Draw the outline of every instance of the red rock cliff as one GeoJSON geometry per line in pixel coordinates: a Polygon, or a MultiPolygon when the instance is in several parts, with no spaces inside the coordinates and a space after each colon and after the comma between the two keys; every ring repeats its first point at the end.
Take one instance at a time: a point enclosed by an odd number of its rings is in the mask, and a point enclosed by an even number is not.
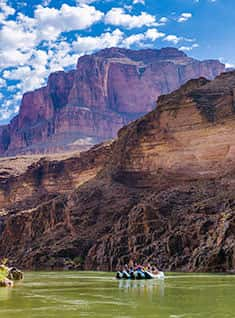
{"type": "Polygon", "coordinates": [[[188,57],[182,52],[173,48],[167,48],[159,50],[145,50],[135,51],[117,48],[103,50],[93,55],[81,57],[78,61],[77,69],[66,73],[61,71],[50,75],[47,86],[31,92],[24,94],[19,113],[8,126],[1,129],[0,134],[0,155],[11,155],[23,153],[39,153],[88,148],[95,143],[115,137],[118,130],[130,121],[139,117],[155,107],[155,103],[159,95],[171,92],[190,79],[202,76],[212,79],[224,70],[224,65],[215,60],[199,61],[188,57]]]}
{"type": "Polygon", "coordinates": [[[50,268],[76,266],[75,261],[79,259],[83,268],[92,269],[114,270],[120,263],[125,263],[131,258],[138,260],[155,262],[164,270],[209,271],[228,271],[235,268],[235,196],[234,192],[235,172],[235,72],[222,74],[212,81],[202,78],[189,81],[177,91],[159,98],[158,108],[120,130],[118,137],[112,144],[101,145],[73,158],[61,159],[42,159],[32,163],[32,158],[18,158],[0,161],[0,208],[0,254],[13,260],[15,264],[28,268],[50,268]]]}

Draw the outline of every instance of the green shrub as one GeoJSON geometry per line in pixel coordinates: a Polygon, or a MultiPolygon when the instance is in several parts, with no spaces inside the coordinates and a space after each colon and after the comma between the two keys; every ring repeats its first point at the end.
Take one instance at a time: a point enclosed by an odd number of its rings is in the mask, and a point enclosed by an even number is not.
{"type": "Polygon", "coordinates": [[[8,268],[4,265],[0,265],[0,281],[5,280],[3,279],[7,278],[8,274],[8,268]]]}
{"type": "Polygon", "coordinates": [[[76,265],[82,265],[84,263],[84,259],[80,256],[78,256],[74,258],[73,261],[76,265]]]}

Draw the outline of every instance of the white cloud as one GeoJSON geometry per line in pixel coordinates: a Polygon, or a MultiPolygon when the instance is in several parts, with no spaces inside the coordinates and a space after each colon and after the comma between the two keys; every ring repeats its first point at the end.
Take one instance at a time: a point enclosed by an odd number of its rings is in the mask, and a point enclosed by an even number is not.
{"type": "Polygon", "coordinates": [[[178,19],[176,20],[181,23],[184,22],[185,22],[192,18],[192,13],[182,13],[178,19]]]}
{"type": "Polygon", "coordinates": [[[5,79],[14,80],[21,80],[25,77],[26,77],[30,74],[31,70],[32,69],[28,66],[23,66],[10,70],[12,71],[8,71],[8,70],[3,72],[3,76],[5,79]]]}
{"type": "Polygon", "coordinates": [[[7,4],[7,1],[3,0],[1,0],[0,3],[0,21],[2,21],[10,16],[15,14],[15,9],[7,4]]]}
{"type": "Polygon", "coordinates": [[[13,67],[26,64],[32,61],[32,55],[35,51],[36,47],[43,41],[48,43],[50,45],[56,41],[62,32],[68,32],[72,30],[76,30],[87,29],[93,24],[101,20],[103,16],[103,12],[96,10],[93,6],[83,5],[75,7],[64,4],[60,9],[50,8],[45,8],[39,5],[35,10],[33,18],[26,16],[21,13],[18,14],[16,20],[3,20],[3,26],[0,32],[1,43],[0,44],[0,68],[13,67]]]}
{"type": "Polygon", "coordinates": [[[108,11],[105,17],[105,23],[108,24],[117,26],[121,26],[127,28],[127,29],[138,28],[145,26],[153,26],[157,25],[155,17],[145,12],[141,12],[141,14],[137,16],[135,15],[131,15],[125,12],[123,8],[113,8],[109,11],[108,11]]]}
{"type": "Polygon", "coordinates": [[[3,103],[1,106],[0,118],[1,120],[5,120],[9,119],[9,117],[13,114],[14,114],[10,108],[9,110],[9,106],[12,106],[10,105],[7,106],[7,105],[3,103]]]}
{"type": "Polygon", "coordinates": [[[147,32],[134,34],[126,37],[124,33],[118,29],[116,29],[112,32],[106,32],[100,35],[95,37],[89,36],[85,37],[77,36],[77,39],[72,44],[74,51],[80,53],[90,53],[104,48],[111,47],[115,47],[117,46],[129,48],[134,45],[142,46],[146,44],[148,45],[153,42],[160,38],[165,36],[165,34],[159,31],[155,28],[151,28],[146,31],[147,32]]]}
{"type": "Polygon", "coordinates": [[[19,89],[19,86],[16,86],[19,84],[15,85],[8,85],[7,90],[9,92],[13,92],[19,89]]]}
{"type": "Polygon", "coordinates": [[[133,9],[133,5],[130,5],[124,4],[124,6],[123,6],[125,10],[130,11],[134,10],[133,9]]]}
{"type": "MultiPolygon", "coordinates": [[[[13,50],[19,50],[16,54],[24,52],[31,49],[37,45],[43,40],[48,41],[56,40],[61,33],[73,30],[79,30],[86,29],[95,23],[101,20],[104,14],[93,7],[92,6],[84,5],[73,7],[66,4],[63,4],[60,9],[50,8],[46,8],[42,6],[37,7],[34,13],[34,18],[30,18],[22,14],[18,14],[16,21],[3,21],[3,26],[0,32],[1,44],[0,48],[2,51],[13,50]]],[[[3,56],[4,62],[7,56],[3,56]]]]}
{"type": "Polygon", "coordinates": [[[2,78],[0,78],[0,88],[2,88],[6,86],[6,80],[2,78]]]}
{"type": "Polygon", "coordinates": [[[133,0],[133,4],[140,4],[145,5],[145,0],[133,0]]]}
{"type": "Polygon", "coordinates": [[[1,49],[5,49],[5,50],[10,49],[25,48],[23,47],[31,48],[35,46],[36,42],[36,34],[22,28],[15,22],[14,21],[10,21],[7,25],[4,25],[0,31],[1,43],[1,49]]]}
{"type": "Polygon", "coordinates": [[[22,97],[22,95],[16,94],[15,94],[13,98],[9,100],[7,100],[4,98],[2,103],[1,106],[0,119],[2,120],[6,120],[14,114],[18,113],[19,109],[19,101],[22,97]]]}
{"type": "Polygon", "coordinates": [[[45,7],[49,6],[50,5],[52,0],[42,0],[41,5],[45,7]]]}
{"type": "Polygon", "coordinates": [[[195,48],[199,47],[200,46],[196,43],[195,43],[190,46],[182,46],[178,49],[180,50],[185,51],[191,51],[195,48]]]}
{"type": "Polygon", "coordinates": [[[175,45],[179,43],[182,39],[182,38],[175,35],[167,35],[164,39],[164,41],[170,42],[174,44],[175,45]]]}
{"type": "Polygon", "coordinates": [[[218,58],[221,63],[225,64],[226,69],[227,68],[231,68],[234,69],[235,67],[235,63],[232,62],[227,60],[223,57],[220,57],[218,58]]]}
{"type": "Polygon", "coordinates": [[[148,29],[145,34],[145,37],[153,41],[154,41],[166,35],[162,32],[160,32],[155,28],[150,28],[152,29],[148,29]]]}
{"type": "Polygon", "coordinates": [[[90,52],[108,47],[114,47],[120,45],[124,37],[124,33],[122,32],[118,29],[117,29],[112,32],[106,32],[102,34],[99,36],[94,37],[90,36],[84,37],[78,36],[76,40],[71,44],[73,45],[73,49],[77,52],[90,52]]]}
{"type": "Polygon", "coordinates": [[[76,2],[78,5],[83,4],[90,4],[95,2],[98,0],[77,0],[76,2]]]}
{"type": "Polygon", "coordinates": [[[129,48],[133,45],[137,45],[143,47],[147,45],[148,46],[153,42],[162,37],[165,35],[164,33],[160,32],[156,29],[148,29],[146,32],[137,34],[134,34],[124,39],[121,45],[125,47],[129,48]]]}
{"type": "Polygon", "coordinates": [[[136,44],[140,45],[145,39],[145,35],[141,33],[142,34],[134,34],[128,37],[123,41],[123,45],[128,48],[135,44],[136,44]]]}
{"type": "Polygon", "coordinates": [[[28,62],[29,58],[30,58],[31,54],[30,52],[22,52],[20,51],[22,50],[13,48],[14,49],[8,48],[10,49],[0,51],[0,67],[3,68],[9,67],[12,66],[22,65],[28,62]]]}
{"type": "Polygon", "coordinates": [[[159,21],[161,24],[164,24],[168,22],[170,20],[166,17],[161,17],[159,21]]]}
{"type": "Polygon", "coordinates": [[[182,46],[182,48],[185,48],[181,50],[189,51],[193,49],[194,48],[198,47],[198,44],[192,42],[195,42],[195,39],[180,37],[179,36],[170,34],[171,35],[167,35],[163,40],[167,42],[174,43],[172,44],[177,45],[179,42],[184,41],[184,42],[193,43],[193,44],[190,46],[186,45],[188,46],[182,46]]]}
{"type": "Polygon", "coordinates": [[[67,32],[73,30],[82,30],[88,28],[95,23],[101,20],[104,14],[100,11],[95,8],[96,7],[85,5],[85,4],[75,7],[70,6],[66,4],[63,4],[60,9],[50,8],[40,6],[39,5],[35,11],[35,18],[41,30],[47,28],[51,28],[51,30],[55,30],[56,33],[67,32]]]}
{"type": "Polygon", "coordinates": [[[8,80],[13,80],[20,81],[20,85],[16,88],[20,89],[21,94],[25,91],[34,89],[44,84],[45,84],[45,76],[48,75],[46,68],[41,65],[38,65],[37,68],[32,68],[28,66],[22,66],[9,70],[4,71],[3,73],[3,77],[8,80]]]}
{"type": "Polygon", "coordinates": [[[235,68],[235,64],[231,63],[225,63],[225,67],[228,68],[235,68]]]}

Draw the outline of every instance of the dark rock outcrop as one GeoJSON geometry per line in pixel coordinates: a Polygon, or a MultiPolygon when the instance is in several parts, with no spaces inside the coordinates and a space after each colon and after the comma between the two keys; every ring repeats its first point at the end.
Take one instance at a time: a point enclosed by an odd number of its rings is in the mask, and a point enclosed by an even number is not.
{"type": "MultiPolygon", "coordinates": [[[[47,268],[66,267],[69,261],[79,260],[79,265],[86,269],[114,270],[120,263],[125,263],[131,258],[140,261],[155,261],[162,270],[209,271],[231,271],[235,265],[235,196],[233,187],[235,179],[235,114],[234,110],[235,72],[222,74],[213,81],[209,81],[204,78],[189,81],[179,89],[171,94],[159,97],[158,108],[120,130],[117,139],[111,144],[92,149],[73,159],[54,160],[45,158],[14,172],[2,162],[0,187],[2,195],[0,225],[0,255],[7,257],[16,264],[26,268],[47,268]],[[11,182],[14,186],[11,193],[7,191],[11,182]],[[73,174],[72,163],[77,167],[74,176],[73,174]],[[77,178],[83,174],[83,178],[79,182],[77,178]],[[23,194],[17,192],[22,186],[23,194]],[[66,182],[76,178],[77,182],[66,182]]],[[[18,158],[14,161],[16,168],[22,158],[18,158]]]]}
{"type": "Polygon", "coordinates": [[[9,269],[8,277],[6,277],[12,281],[18,281],[23,280],[24,276],[23,272],[18,269],[14,267],[10,268],[9,269]]]}
{"type": "Polygon", "coordinates": [[[115,137],[118,130],[131,121],[152,110],[159,95],[168,93],[176,89],[190,79],[202,76],[212,79],[223,71],[225,66],[216,60],[199,61],[188,57],[182,52],[173,48],[167,48],[159,50],[145,50],[135,51],[118,48],[104,49],[96,54],[79,58],[76,69],[67,73],[61,71],[49,75],[47,86],[24,94],[19,113],[8,126],[0,127],[0,156],[30,153],[39,153],[56,152],[68,150],[83,150],[89,148],[95,143],[115,137]]]}

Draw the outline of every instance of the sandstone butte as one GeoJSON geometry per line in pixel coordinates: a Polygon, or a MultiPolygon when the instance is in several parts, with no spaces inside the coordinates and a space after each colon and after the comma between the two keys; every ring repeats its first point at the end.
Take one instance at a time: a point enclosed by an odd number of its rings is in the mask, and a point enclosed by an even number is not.
{"type": "Polygon", "coordinates": [[[162,270],[199,271],[231,271],[235,266],[235,194],[234,190],[235,178],[235,72],[223,73],[212,81],[202,78],[189,81],[179,89],[158,99],[158,107],[151,112],[121,129],[115,141],[96,146],[86,152],[65,157],[19,157],[0,160],[0,204],[1,208],[0,227],[0,255],[7,257],[18,266],[29,269],[64,268],[68,260],[79,259],[83,269],[115,270],[118,265],[132,258],[142,261],[149,260],[157,263],[162,270]]]}
{"type": "Polygon", "coordinates": [[[76,69],[68,72],[57,72],[50,75],[48,81],[47,86],[24,94],[21,104],[19,114],[13,119],[9,125],[0,127],[0,156],[23,154],[53,153],[63,151],[84,150],[99,142],[114,138],[118,130],[131,121],[152,110],[155,106],[157,98],[178,88],[188,80],[202,76],[211,79],[223,72],[225,66],[216,60],[199,61],[189,57],[184,53],[174,48],[166,48],[159,50],[151,50],[151,49],[136,51],[117,48],[109,48],[92,55],[87,55],[79,58],[76,69]]]}

